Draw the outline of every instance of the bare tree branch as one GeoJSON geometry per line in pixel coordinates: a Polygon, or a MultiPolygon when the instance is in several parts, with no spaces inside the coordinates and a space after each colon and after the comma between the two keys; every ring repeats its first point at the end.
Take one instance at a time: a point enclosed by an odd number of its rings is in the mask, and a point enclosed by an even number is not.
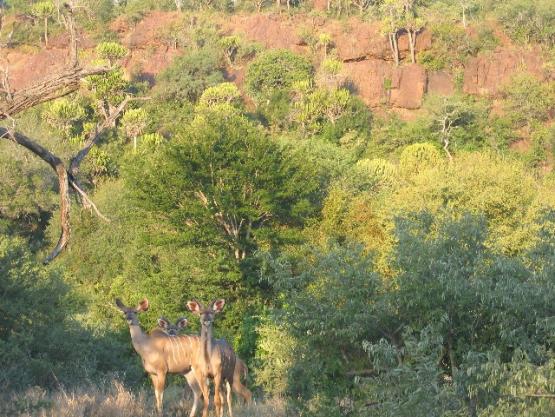
{"type": "Polygon", "coordinates": [[[88,76],[101,74],[106,72],[110,69],[106,67],[87,68],[87,69],[77,67],[67,69],[55,74],[49,78],[27,88],[13,92],[11,101],[10,99],[0,102],[0,120],[5,119],[8,115],[13,116],[38,104],[56,99],[72,93],[78,89],[82,79],[88,76]]]}
{"type": "Polygon", "coordinates": [[[68,173],[61,159],[46,149],[29,138],[19,133],[4,127],[0,127],[0,138],[10,140],[24,147],[32,152],[48,163],[56,173],[58,178],[60,199],[61,233],[57,245],[47,257],[44,262],[48,263],[58,256],[68,243],[70,234],[70,225],[69,221],[70,205],[68,173]]]}

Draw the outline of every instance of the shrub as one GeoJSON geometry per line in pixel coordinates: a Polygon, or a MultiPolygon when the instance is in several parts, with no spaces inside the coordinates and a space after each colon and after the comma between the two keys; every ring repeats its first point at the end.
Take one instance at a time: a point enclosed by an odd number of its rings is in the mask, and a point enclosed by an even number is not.
{"type": "Polygon", "coordinates": [[[127,48],[118,43],[114,42],[102,42],[97,45],[96,50],[97,54],[102,58],[108,60],[112,67],[116,61],[126,56],[128,52],[127,48]]]}
{"type": "Polygon", "coordinates": [[[257,101],[267,100],[279,91],[289,91],[295,82],[312,79],[313,75],[313,68],[311,64],[307,59],[288,50],[269,50],[256,57],[249,66],[246,73],[245,82],[247,90],[257,101]]]}
{"type": "Polygon", "coordinates": [[[193,102],[197,100],[205,89],[215,85],[224,81],[223,73],[223,69],[220,52],[214,49],[206,47],[176,58],[169,67],[164,70],[158,77],[158,84],[155,89],[155,91],[159,98],[165,100],[188,100],[193,102]]]}
{"type": "Polygon", "coordinates": [[[401,154],[400,159],[400,170],[405,174],[411,175],[416,173],[423,169],[432,167],[440,164],[442,160],[441,155],[436,146],[430,143],[417,143],[406,147],[401,154]]]}
{"type": "Polygon", "coordinates": [[[505,106],[506,111],[512,115],[516,123],[520,125],[527,124],[534,121],[544,121],[548,118],[549,112],[555,105],[555,83],[550,83],[544,84],[531,75],[526,73],[522,73],[516,75],[501,89],[506,101],[505,106]]]}

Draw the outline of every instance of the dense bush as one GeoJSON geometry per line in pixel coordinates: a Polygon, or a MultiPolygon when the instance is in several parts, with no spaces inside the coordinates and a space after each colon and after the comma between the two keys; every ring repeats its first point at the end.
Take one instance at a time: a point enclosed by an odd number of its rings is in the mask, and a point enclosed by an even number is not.
{"type": "Polygon", "coordinates": [[[313,76],[313,69],[311,64],[307,59],[288,50],[268,50],[257,56],[250,64],[247,70],[245,78],[246,89],[256,100],[261,101],[266,100],[278,93],[283,92],[288,92],[293,86],[295,82],[311,80],[313,76]]]}
{"type": "Polygon", "coordinates": [[[196,101],[207,87],[211,87],[224,81],[222,59],[219,51],[210,47],[206,47],[198,50],[194,50],[182,56],[175,59],[170,66],[163,71],[158,77],[158,81],[155,91],[160,98],[166,100],[183,100],[196,101]]]}

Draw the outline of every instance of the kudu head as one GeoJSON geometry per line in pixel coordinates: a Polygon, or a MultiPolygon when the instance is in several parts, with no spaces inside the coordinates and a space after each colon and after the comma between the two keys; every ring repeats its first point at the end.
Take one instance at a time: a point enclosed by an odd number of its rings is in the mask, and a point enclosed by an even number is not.
{"type": "Polygon", "coordinates": [[[177,336],[180,330],[187,326],[188,320],[182,317],[177,320],[175,324],[171,324],[165,317],[160,317],[157,322],[159,327],[169,336],[177,336]]]}
{"type": "Polygon", "coordinates": [[[118,297],[115,301],[116,306],[122,311],[129,325],[139,325],[138,313],[147,311],[149,308],[149,301],[145,298],[139,302],[138,306],[134,308],[125,306],[121,300],[118,297]]]}
{"type": "Polygon", "coordinates": [[[199,301],[193,300],[187,302],[186,307],[193,313],[199,316],[201,324],[202,332],[211,332],[214,319],[216,314],[222,311],[225,303],[225,299],[218,299],[210,303],[206,309],[199,301]]]}

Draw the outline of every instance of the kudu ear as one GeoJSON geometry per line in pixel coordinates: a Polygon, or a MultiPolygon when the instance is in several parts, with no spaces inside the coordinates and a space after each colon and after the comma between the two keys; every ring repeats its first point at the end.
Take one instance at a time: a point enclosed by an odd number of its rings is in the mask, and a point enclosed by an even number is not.
{"type": "Polygon", "coordinates": [[[140,301],[136,309],[137,312],[146,312],[149,308],[149,303],[148,299],[144,298],[144,299],[140,301]]]}
{"type": "Polygon", "coordinates": [[[181,329],[187,326],[188,325],[188,321],[187,319],[182,317],[183,318],[179,318],[176,322],[176,326],[180,329],[181,329]]]}
{"type": "Polygon", "coordinates": [[[124,312],[128,309],[127,308],[119,298],[116,298],[115,301],[116,306],[122,311],[124,312]]]}
{"type": "Polygon", "coordinates": [[[158,324],[160,328],[166,329],[168,328],[170,324],[168,320],[165,318],[164,317],[160,317],[157,321],[158,324]]]}
{"type": "Polygon", "coordinates": [[[222,311],[225,303],[225,300],[223,299],[216,299],[212,304],[212,310],[216,313],[218,313],[222,311]]]}
{"type": "Polygon", "coordinates": [[[193,299],[187,302],[186,305],[189,311],[193,312],[191,313],[199,314],[202,309],[200,303],[193,299]]]}

